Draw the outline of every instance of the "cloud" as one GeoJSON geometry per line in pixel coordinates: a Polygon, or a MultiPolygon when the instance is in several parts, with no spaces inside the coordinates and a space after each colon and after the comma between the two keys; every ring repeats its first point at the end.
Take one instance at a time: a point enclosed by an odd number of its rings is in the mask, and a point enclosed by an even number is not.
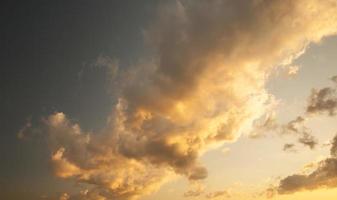
{"type": "Polygon", "coordinates": [[[223,154],[224,155],[228,155],[230,152],[230,148],[226,147],[225,147],[221,149],[221,151],[223,154]]]}
{"type": "MultiPolygon", "coordinates": [[[[330,157],[327,158],[315,164],[311,163],[307,166],[311,167],[309,173],[304,169],[304,173],[296,174],[286,177],[279,182],[279,186],[275,188],[279,194],[292,193],[303,190],[312,190],[324,187],[337,187],[337,134],[331,142],[330,157]]],[[[326,114],[330,116],[335,116],[337,107],[337,96],[336,89],[331,87],[326,87],[318,90],[313,89],[308,101],[308,105],[306,110],[310,117],[312,114],[326,114]]],[[[307,131],[309,131],[303,124],[306,118],[299,116],[298,118],[288,123],[288,125],[284,127],[285,132],[289,131],[302,134],[298,141],[298,142],[310,147],[312,150],[317,144],[317,140],[307,131]]],[[[336,77],[335,76],[330,79],[335,83],[336,77]]],[[[287,149],[285,145],[283,149],[287,149]]]]}
{"type": "Polygon", "coordinates": [[[205,187],[201,184],[197,182],[192,184],[192,188],[188,190],[188,191],[184,193],[184,197],[189,198],[194,198],[199,197],[203,195],[208,199],[216,199],[221,197],[224,198],[230,198],[231,196],[229,191],[227,190],[219,190],[211,192],[206,192],[206,191],[205,187]]]}
{"type": "MultiPolygon", "coordinates": [[[[278,134],[279,135],[292,135],[298,137],[298,138],[297,142],[311,149],[314,149],[318,144],[318,140],[312,135],[311,130],[307,127],[305,125],[307,118],[303,117],[304,116],[299,116],[285,124],[281,125],[277,123],[276,119],[274,114],[272,115],[267,115],[263,121],[262,120],[262,124],[255,123],[254,126],[252,133],[249,134],[250,138],[259,138],[263,136],[265,136],[266,132],[273,132],[278,134]]],[[[295,152],[294,146],[296,146],[293,144],[285,144],[283,149],[284,151],[295,152]]]]}
{"type": "Polygon", "coordinates": [[[314,136],[307,132],[303,132],[301,137],[298,140],[298,142],[304,145],[309,147],[310,149],[314,149],[318,144],[318,142],[316,138],[314,136]]]}
{"type": "Polygon", "coordinates": [[[304,190],[312,190],[317,189],[323,187],[337,187],[337,156],[336,158],[337,152],[337,136],[335,136],[332,143],[331,152],[331,156],[323,160],[318,163],[316,169],[312,170],[309,174],[296,174],[286,177],[280,181],[278,186],[276,189],[279,194],[285,194],[292,193],[304,190]]]}
{"type": "Polygon", "coordinates": [[[198,197],[202,195],[205,191],[205,187],[201,184],[197,182],[194,182],[189,190],[185,192],[183,196],[186,197],[198,197]]]}
{"type": "MultiPolygon", "coordinates": [[[[162,7],[157,21],[147,30],[145,35],[152,49],[153,55],[150,59],[123,70],[114,79],[115,83],[112,88],[116,102],[104,128],[98,132],[86,132],[63,113],[56,113],[44,119],[44,128],[50,139],[51,158],[56,176],[69,179],[90,186],[87,195],[93,194],[95,199],[134,199],[152,192],[156,190],[176,174],[181,175],[192,181],[207,178],[207,171],[198,158],[213,145],[234,141],[242,133],[250,130],[254,121],[264,115],[268,109],[271,96],[265,89],[265,84],[274,68],[281,65],[288,65],[295,58],[302,54],[310,42],[319,42],[322,38],[336,33],[337,27],[336,1],[332,0],[321,1],[317,0],[276,0],[268,1],[262,0],[194,1],[184,0],[162,7]]],[[[105,64],[102,59],[98,59],[99,63],[105,64]]]]}
{"type": "Polygon", "coordinates": [[[297,75],[300,68],[298,65],[292,65],[288,67],[287,75],[289,76],[293,76],[297,75]]]}
{"type": "MultiPolygon", "coordinates": [[[[278,124],[274,113],[272,114],[268,114],[263,118],[261,124],[261,119],[255,121],[253,125],[253,131],[249,135],[250,138],[259,138],[266,135],[267,132],[274,132],[280,135],[289,134],[299,137],[297,141],[301,144],[310,148],[310,149],[314,149],[318,145],[318,141],[312,134],[310,129],[305,126],[306,118],[302,116],[299,116],[285,124],[282,125],[278,124]]],[[[294,148],[294,144],[285,144],[283,149],[284,151],[295,152],[294,148]]]]}
{"type": "MultiPolygon", "coordinates": [[[[281,127],[281,134],[293,134],[299,137],[297,141],[301,144],[310,148],[310,149],[314,149],[318,144],[318,140],[312,134],[310,129],[305,126],[305,121],[307,120],[306,118],[302,116],[298,116],[296,119],[292,120],[286,124],[282,126],[281,127]]],[[[285,147],[284,150],[286,150],[285,147]]]]}
{"type": "Polygon", "coordinates": [[[291,193],[303,190],[310,190],[317,189],[323,187],[336,187],[337,185],[337,159],[335,158],[328,158],[320,163],[320,167],[316,169],[312,174],[306,175],[297,174],[289,176],[281,180],[280,184],[278,188],[278,191],[280,194],[291,193]]]}
{"type": "Polygon", "coordinates": [[[281,128],[284,129],[281,131],[285,134],[290,133],[296,133],[296,134],[301,132],[301,129],[303,129],[303,126],[306,119],[304,117],[300,116],[299,116],[295,119],[290,121],[285,125],[281,128]]]}
{"type": "Polygon", "coordinates": [[[220,197],[225,198],[230,198],[231,196],[229,192],[230,191],[224,190],[221,190],[212,192],[206,194],[206,198],[209,199],[215,199],[220,197]]]}
{"type": "Polygon", "coordinates": [[[333,139],[331,143],[332,146],[331,147],[330,152],[331,156],[336,157],[337,157],[337,134],[333,139]]]}
{"type": "Polygon", "coordinates": [[[117,139],[118,135],[111,135],[107,133],[101,133],[101,135],[95,135],[83,132],[78,125],[69,121],[63,113],[57,113],[45,119],[46,130],[49,134],[50,147],[56,150],[51,159],[55,175],[62,178],[67,178],[74,177],[80,183],[96,186],[96,188],[87,192],[86,196],[91,200],[91,196],[101,196],[108,199],[128,199],[142,195],[154,190],[167,178],[169,172],[159,167],[155,167],[148,161],[130,159],[118,153],[118,144],[119,140],[117,139]]]}
{"type": "MultiPolygon", "coordinates": [[[[307,110],[306,110],[308,114],[325,114],[325,113],[331,116],[335,116],[337,113],[337,91],[335,87],[327,87],[317,90],[318,89],[313,89],[309,98],[308,103],[307,110]]],[[[334,76],[331,80],[335,81],[334,76]]]]}
{"type": "Polygon", "coordinates": [[[115,59],[113,59],[108,56],[101,54],[93,61],[88,64],[84,64],[83,68],[77,74],[79,81],[81,81],[94,72],[95,73],[97,73],[98,72],[93,70],[99,70],[106,73],[105,74],[107,81],[112,82],[117,75],[119,70],[119,65],[117,60],[115,59]]]}
{"type": "Polygon", "coordinates": [[[27,134],[32,132],[30,130],[32,127],[31,119],[29,118],[24,125],[18,132],[17,134],[17,138],[20,140],[24,140],[25,139],[30,138],[30,137],[32,134],[31,135],[27,134]]]}
{"type": "Polygon", "coordinates": [[[269,132],[273,132],[279,129],[279,124],[277,123],[276,116],[274,112],[269,113],[267,112],[263,117],[259,119],[254,121],[253,125],[253,129],[251,133],[249,133],[249,137],[255,139],[263,137],[269,132]]]}
{"type": "Polygon", "coordinates": [[[285,144],[283,148],[283,151],[290,152],[296,152],[295,145],[293,144],[285,144]]]}

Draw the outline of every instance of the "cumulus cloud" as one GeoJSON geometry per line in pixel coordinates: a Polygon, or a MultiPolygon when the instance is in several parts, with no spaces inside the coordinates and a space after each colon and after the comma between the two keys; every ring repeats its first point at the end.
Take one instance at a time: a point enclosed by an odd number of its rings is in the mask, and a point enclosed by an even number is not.
{"type": "Polygon", "coordinates": [[[303,190],[312,190],[317,189],[323,187],[337,187],[337,136],[335,136],[332,143],[331,152],[331,156],[325,159],[314,165],[317,168],[306,174],[296,174],[286,177],[280,181],[279,185],[276,190],[279,194],[283,194],[292,193],[303,190]]]}
{"type": "Polygon", "coordinates": [[[133,199],[156,190],[174,174],[182,175],[191,181],[207,178],[207,171],[199,161],[199,156],[211,146],[224,142],[234,141],[242,132],[249,131],[254,121],[264,115],[269,105],[270,96],[264,88],[269,75],[275,67],[288,64],[302,53],[310,42],[319,42],[322,38],[336,33],[337,29],[336,1],[332,0],[321,1],[317,0],[231,0],[223,1],[183,0],[166,6],[162,6],[158,19],[146,32],[146,38],[150,44],[153,54],[151,59],[121,72],[114,79],[116,83],[112,88],[116,101],[106,126],[102,131],[95,133],[83,131],[79,124],[72,122],[64,113],[56,113],[44,119],[45,131],[49,134],[52,154],[51,158],[56,176],[73,180],[91,186],[85,196],[92,199],[112,199],[116,200],[133,199]]]}

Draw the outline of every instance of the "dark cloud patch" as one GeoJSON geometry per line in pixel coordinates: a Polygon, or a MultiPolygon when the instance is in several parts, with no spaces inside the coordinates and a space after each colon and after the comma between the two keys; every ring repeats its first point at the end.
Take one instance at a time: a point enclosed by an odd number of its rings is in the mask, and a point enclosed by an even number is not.
{"type": "Polygon", "coordinates": [[[307,127],[305,125],[306,118],[305,118],[302,116],[298,116],[296,119],[292,120],[286,124],[281,127],[281,133],[284,134],[292,134],[298,137],[298,142],[303,145],[310,148],[310,149],[314,149],[318,144],[318,142],[317,138],[312,135],[311,130],[307,127]]]}
{"type": "Polygon", "coordinates": [[[310,148],[310,149],[314,149],[317,146],[318,142],[316,138],[314,136],[307,132],[303,132],[301,136],[298,140],[298,142],[310,148]]]}
{"type": "Polygon", "coordinates": [[[288,152],[297,152],[295,148],[295,144],[286,143],[288,144],[284,144],[283,149],[283,151],[288,152]]]}
{"type": "MultiPolygon", "coordinates": [[[[335,116],[337,113],[337,92],[336,88],[330,87],[326,87],[318,90],[317,89],[313,89],[310,96],[308,101],[308,105],[306,110],[308,114],[327,114],[330,116],[335,116]]],[[[336,77],[333,77],[332,80],[335,81],[336,77]]]]}
{"type": "MultiPolygon", "coordinates": [[[[282,125],[278,124],[274,116],[267,116],[263,122],[259,124],[255,124],[253,132],[250,135],[251,138],[260,138],[258,137],[264,136],[267,131],[276,133],[279,135],[291,135],[297,137],[297,142],[311,149],[314,149],[318,143],[318,141],[313,135],[308,127],[306,127],[305,123],[307,119],[303,116],[299,116],[285,124],[282,125]]],[[[285,144],[283,150],[285,151],[289,151],[294,152],[293,146],[294,148],[295,144],[285,144]]]]}
{"type": "Polygon", "coordinates": [[[305,118],[301,116],[299,116],[295,119],[290,121],[285,125],[282,128],[282,133],[286,134],[289,133],[295,133],[297,134],[301,132],[301,129],[303,129],[303,125],[305,121],[305,118]]]}

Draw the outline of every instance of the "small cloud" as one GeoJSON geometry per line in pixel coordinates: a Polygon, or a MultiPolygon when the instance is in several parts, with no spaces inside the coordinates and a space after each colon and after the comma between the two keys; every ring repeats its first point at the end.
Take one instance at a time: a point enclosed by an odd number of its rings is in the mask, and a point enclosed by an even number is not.
{"type": "Polygon", "coordinates": [[[297,75],[300,68],[298,65],[291,65],[293,66],[289,66],[287,69],[287,75],[291,77],[292,77],[296,75],[297,75]]]}
{"type": "Polygon", "coordinates": [[[304,117],[300,116],[299,115],[296,119],[292,120],[282,127],[282,133],[286,134],[291,133],[300,133],[301,131],[301,127],[303,127],[303,125],[306,119],[304,117]]]}
{"type": "Polygon", "coordinates": [[[307,132],[303,132],[301,137],[297,141],[305,146],[307,146],[311,149],[313,149],[317,146],[318,142],[316,138],[312,135],[307,132]]]}
{"type": "Polygon", "coordinates": [[[221,152],[225,155],[226,155],[230,152],[230,148],[226,147],[222,148],[221,152]]]}
{"type": "Polygon", "coordinates": [[[337,92],[336,88],[328,87],[327,87],[317,90],[318,89],[313,89],[310,96],[308,101],[308,105],[306,111],[309,114],[327,114],[330,116],[335,116],[337,113],[337,92]]]}
{"type": "Polygon", "coordinates": [[[197,182],[198,183],[194,183],[194,185],[190,186],[193,188],[191,188],[187,191],[185,192],[183,196],[186,197],[197,197],[201,195],[205,192],[205,187],[201,184],[197,182]]]}
{"type": "Polygon", "coordinates": [[[37,129],[38,128],[33,127],[32,122],[32,118],[30,117],[26,120],[25,124],[22,127],[17,133],[16,135],[17,139],[22,140],[29,140],[36,137],[41,136],[41,130],[37,129]]]}
{"type": "Polygon", "coordinates": [[[17,134],[17,138],[21,140],[26,138],[27,137],[27,133],[30,128],[32,127],[31,121],[30,117],[26,122],[24,126],[21,128],[17,134]]]}
{"type": "Polygon", "coordinates": [[[197,180],[204,179],[208,176],[208,172],[206,168],[204,167],[197,166],[199,167],[195,167],[191,172],[191,173],[188,178],[191,180],[197,180]]]}
{"type": "Polygon", "coordinates": [[[92,77],[93,73],[104,74],[105,76],[105,80],[111,82],[115,79],[118,74],[119,68],[119,64],[117,60],[113,59],[108,56],[100,54],[94,61],[88,63],[84,63],[84,64],[81,70],[77,73],[78,79],[80,81],[82,81],[89,77],[88,76],[92,77]]]}
{"type": "Polygon", "coordinates": [[[201,195],[203,192],[204,194],[204,190],[200,190],[199,189],[195,190],[190,190],[184,193],[184,197],[197,197],[201,195]]]}
{"type": "Polygon", "coordinates": [[[266,113],[266,115],[259,119],[254,122],[254,126],[252,131],[249,135],[250,138],[254,139],[264,137],[268,132],[277,130],[279,127],[276,120],[276,116],[275,112],[269,112],[271,113],[266,113]]]}
{"type": "Polygon", "coordinates": [[[215,199],[221,197],[226,198],[230,198],[231,196],[229,191],[227,190],[220,190],[218,191],[210,192],[206,194],[206,198],[209,199],[215,199]]]}
{"type": "Polygon", "coordinates": [[[117,75],[118,71],[118,63],[117,61],[112,59],[108,56],[102,55],[100,55],[97,59],[95,63],[94,64],[95,67],[104,68],[106,68],[108,73],[106,74],[112,79],[117,75]]]}
{"type": "Polygon", "coordinates": [[[292,152],[293,153],[297,152],[295,148],[295,144],[285,144],[283,147],[283,151],[288,152],[292,152]]]}
{"type": "MultiPolygon", "coordinates": [[[[305,146],[309,147],[310,149],[314,149],[318,144],[318,140],[311,134],[311,130],[304,125],[306,124],[304,124],[307,119],[306,118],[302,116],[298,116],[297,118],[289,122],[285,125],[282,128],[281,133],[284,134],[294,134],[298,136],[299,137],[297,141],[305,146]]],[[[283,148],[287,147],[291,147],[288,145],[283,148]]]]}

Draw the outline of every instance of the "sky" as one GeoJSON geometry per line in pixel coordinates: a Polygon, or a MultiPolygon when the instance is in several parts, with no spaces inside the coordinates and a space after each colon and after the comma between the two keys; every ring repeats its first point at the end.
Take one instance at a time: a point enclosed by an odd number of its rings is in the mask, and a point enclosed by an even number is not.
{"type": "Polygon", "coordinates": [[[0,112],[0,197],[9,200],[176,200],[252,200],[299,200],[336,199],[337,195],[337,39],[337,0],[180,0],[176,1],[162,0],[118,0],[48,1],[37,0],[33,2],[5,1],[1,7],[0,112]]]}

